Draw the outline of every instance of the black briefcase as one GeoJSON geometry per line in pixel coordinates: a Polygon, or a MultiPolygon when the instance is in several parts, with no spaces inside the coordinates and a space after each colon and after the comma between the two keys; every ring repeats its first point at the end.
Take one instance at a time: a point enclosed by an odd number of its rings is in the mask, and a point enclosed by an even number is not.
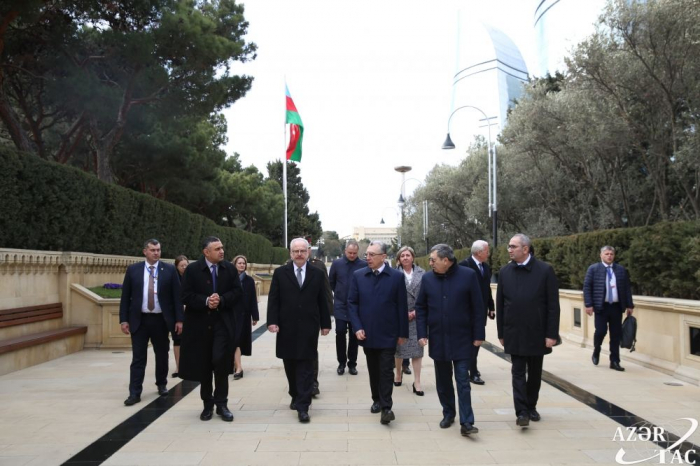
{"type": "Polygon", "coordinates": [[[633,315],[627,316],[622,324],[622,333],[620,346],[623,348],[630,349],[630,352],[634,352],[636,343],[637,320],[633,315]]]}

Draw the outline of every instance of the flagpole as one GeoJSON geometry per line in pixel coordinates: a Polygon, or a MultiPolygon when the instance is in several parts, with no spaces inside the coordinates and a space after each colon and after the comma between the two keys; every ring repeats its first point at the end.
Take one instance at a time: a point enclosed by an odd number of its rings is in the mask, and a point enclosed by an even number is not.
{"type": "Polygon", "coordinates": [[[284,247],[287,247],[288,241],[288,215],[287,192],[287,169],[286,146],[286,75],[284,79],[285,83],[285,102],[283,108],[284,108],[283,141],[283,145],[282,147],[284,152],[283,165],[283,179],[284,209],[284,226],[283,230],[284,242],[284,247]]]}

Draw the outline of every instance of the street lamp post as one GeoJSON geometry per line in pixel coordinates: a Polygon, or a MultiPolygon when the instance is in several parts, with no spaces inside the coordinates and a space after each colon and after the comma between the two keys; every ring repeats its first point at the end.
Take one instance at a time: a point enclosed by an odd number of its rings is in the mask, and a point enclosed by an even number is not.
{"type": "Polygon", "coordinates": [[[455,146],[450,137],[450,123],[452,118],[457,111],[466,108],[474,109],[482,114],[488,126],[488,149],[487,153],[488,167],[488,203],[489,215],[492,219],[492,225],[493,245],[494,249],[498,246],[497,225],[497,191],[496,187],[497,179],[496,173],[497,161],[496,148],[494,144],[492,148],[491,133],[491,124],[490,119],[483,110],[475,106],[469,105],[464,105],[454,110],[451,114],[448,120],[448,130],[446,139],[442,146],[442,149],[454,149],[455,146]]]}

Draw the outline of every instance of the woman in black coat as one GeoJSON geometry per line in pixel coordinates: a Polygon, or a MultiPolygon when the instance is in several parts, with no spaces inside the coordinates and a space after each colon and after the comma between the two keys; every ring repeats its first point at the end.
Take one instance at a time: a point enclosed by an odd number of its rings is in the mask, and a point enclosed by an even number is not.
{"type": "Polygon", "coordinates": [[[236,309],[237,346],[234,355],[234,370],[233,379],[237,380],[243,377],[243,369],[241,363],[241,355],[251,356],[252,352],[252,326],[256,325],[259,320],[259,316],[258,303],[254,279],[246,273],[247,267],[247,260],[245,256],[239,255],[234,258],[232,262],[238,272],[243,290],[242,299],[236,309]]]}

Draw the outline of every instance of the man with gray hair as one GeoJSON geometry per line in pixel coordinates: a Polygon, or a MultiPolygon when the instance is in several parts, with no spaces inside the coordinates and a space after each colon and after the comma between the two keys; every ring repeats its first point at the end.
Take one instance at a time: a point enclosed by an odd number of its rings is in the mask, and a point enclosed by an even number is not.
{"type": "Polygon", "coordinates": [[[515,412],[517,417],[516,424],[522,427],[528,426],[530,421],[538,421],[542,418],[536,409],[540,389],[544,354],[550,354],[559,334],[560,307],[557,278],[551,265],[536,259],[531,253],[531,241],[525,234],[517,234],[511,238],[507,247],[511,261],[500,269],[496,302],[498,338],[506,353],[511,355],[512,366],[511,371],[515,412]]]}
{"type": "Polygon", "coordinates": [[[318,346],[319,330],[324,336],[329,333],[331,326],[330,314],[326,294],[327,279],[323,271],[310,265],[308,261],[310,250],[308,241],[303,238],[296,238],[290,242],[290,256],[292,261],[274,271],[268,298],[267,318],[268,330],[277,334],[276,343],[276,356],[282,359],[291,397],[290,409],[297,411],[299,421],[305,423],[311,421],[308,412],[312,399],[314,375],[314,362],[318,357],[318,346]]]}
{"type": "Polygon", "coordinates": [[[625,310],[628,316],[633,313],[634,304],[632,298],[629,275],[625,267],[615,262],[615,248],[606,245],[601,248],[600,253],[601,262],[594,263],[588,268],[584,282],[583,289],[585,308],[586,313],[591,316],[595,313],[594,351],[592,357],[593,364],[598,366],[602,344],[609,326],[610,332],[609,346],[610,352],[610,368],[617,371],[625,371],[620,365],[620,343],[622,332],[622,315],[625,310]]]}
{"type": "MultiPolygon", "coordinates": [[[[472,244],[471,251],[471,256],[458,264],[467,267],[475,271],[478,279],[480,290],[484,305],[484,310],[487,316],[493,320],[495,317],[495,307],[490,285],[492,275],[490,267],[487,262],[489,257],[489,243],[483,240],[477,240],[472,244]]],[[[480,346],[475,346],[472,349],[473,356],[470,367],[470,382],[479,385],[485,385],[477,366],[477,360],[480,346]]],[[[485,318],[484,324],[488,323],[485,318]]]]}
{"type": "Polygon", "coordinates": [[[385,425],[395,419],[392,407],[394,356],[397,344],[404,344],[409,335],[407,293],[403,273],[391,267],[386,263],[387,245],[379,241],[371,241],[366,253],[368,266],[353,272],[348,299],[348,310],[352,326],[359,344],[363,349],[366,357],[373,403],[370,409],[372,413],[382,412],[380,422],[385,425]]]}
{"type": "Polygon", "coordinates": [[[473,348],[478,348],[485,340],[485,321],[486,317],[476,272],[457,264],[452,248],[445,244],[438,244],[431,249],[429,261],[433,271],[424,274],[416,304],[417,335],[421,346],[426,346],[430,341],[429,354],[434,361],[437,392],[443,409],[443,419],[439,424],[441,428],[449,428],[455,419],[456,413],[453,374],[457,386],[461,436],[466,436],[478,433],[478,428],[474,424],[474,414],[471,403],[471,389],[469,381],[469,369],[473,356],[473,348]]]}

